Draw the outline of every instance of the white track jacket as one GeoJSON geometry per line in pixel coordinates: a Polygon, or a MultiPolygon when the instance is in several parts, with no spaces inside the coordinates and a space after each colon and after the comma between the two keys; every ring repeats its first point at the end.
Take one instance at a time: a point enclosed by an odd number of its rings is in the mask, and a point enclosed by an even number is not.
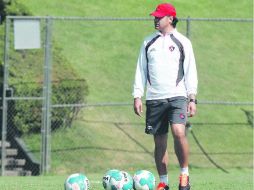
{"type": "Polygon", "coordinates": [[[133,86],[133,94],[134,98],[138,97],[141,98],[144,94],[144,90],[146,86],[146,100],[160,99],[164,99],[179,96],[184,96],[186,97],[190,94],[197,94],[197,87],[198,83],[196,66],[195,59],[192,47],[190,40],[181,34],[174,28],[174,31],[164,36],[159,32],[157,32],[145,38],[145,39],[142,45],[137,63],[134,85],[133,86]]]}

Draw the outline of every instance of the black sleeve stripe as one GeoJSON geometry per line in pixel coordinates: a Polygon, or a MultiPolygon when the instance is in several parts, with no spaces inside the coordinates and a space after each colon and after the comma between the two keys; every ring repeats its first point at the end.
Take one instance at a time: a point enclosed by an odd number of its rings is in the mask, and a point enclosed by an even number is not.
{"type": "Polygon", "coordinates": [[[170,34],[170,36],[174,43],[178,46],[180,53],[179,66],[178,75],[176,81],[176,87],[183,78],[184,76],[184,70],[183,65],[185,57],[184,49],[182,43],[172,34],[170,34]]]}
{"type": "Polygon", "coordinates": [[[149,72],[149,68],[148,61],[149,63],[148,54],[148,50],[151,45],[160,37],[160,35],[156,35],[158,36],[155,36],[152,40],[148,42],[145,48],[145,52],[147,64],[147,79],[150,85],[151,85],[150,77],[149,72]]]}

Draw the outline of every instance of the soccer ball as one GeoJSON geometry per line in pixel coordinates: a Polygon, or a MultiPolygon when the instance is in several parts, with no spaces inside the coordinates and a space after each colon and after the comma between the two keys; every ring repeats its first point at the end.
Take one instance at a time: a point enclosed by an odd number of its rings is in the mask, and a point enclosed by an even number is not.
{"type": "Polygon", "coordinates": [[[110,190],[112,189],[111,186],[110,182],[111,176],[119,176],[120,171],[115,169],[111,169],[113,170],[108,170],[104,176],[103,175],[102,183],[105,190],[110,190]]]}
{"type": "Polygon", "coordinates": [[[134,190],[154,190],[155,186],[155,179],[154,175],[150,172],[146,170],[140,170],[136,172],[135,173],[133,179],[134,186],[134,190]]]}
{"type": "Polygon", "coordinates": [[[133,182],[132,178],[127,172],[123,171],[116,170],[114,169],[115,170],[110,170],[106,172],[106,173],[103,177],[103,186],[105,190],[131,190],[133,187],[133,182]]]}
{"type": "Polygon", "coordinates": [[[132,190],[133,188],[133,180],[131,175],[125,171],[121,171],[121,173],[122,173],[124,178],[122,179],[124,179],[123,184],[122,190],[132,190]]]}
{"type": "Polygon", "coordinates": [[[89,190],[90,184],[88,178],[83,174],[79,173],[75,173],[68,176],[68,177],[65,182],[64,186],[65,188],[65,190],[89,190]]]}

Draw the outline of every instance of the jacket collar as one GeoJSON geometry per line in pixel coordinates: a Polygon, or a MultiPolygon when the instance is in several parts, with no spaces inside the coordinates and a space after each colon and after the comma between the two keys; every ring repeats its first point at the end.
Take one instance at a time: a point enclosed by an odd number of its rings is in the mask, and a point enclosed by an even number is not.
{"type": "MultiPolygon", "coordinates": [[[[168,35],[173,34],[177,32],[177,29],[176,28],[174,29],[170,32],[165,35],[168,35]]],[[[157,31],[156,34],[162,36],[164,35],[159,31],[157,31]]]]}

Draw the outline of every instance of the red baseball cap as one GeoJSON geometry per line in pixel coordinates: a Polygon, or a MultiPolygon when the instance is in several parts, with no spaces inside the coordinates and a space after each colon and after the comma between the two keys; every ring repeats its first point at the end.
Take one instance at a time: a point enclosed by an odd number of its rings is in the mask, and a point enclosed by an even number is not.
{"type": "Polygon", "coordinates": [[[174,16],[176,16],[176,11],[175,7],[171,4],[167,3],[163,3],[161,4],[160,4],[157,6],[155,11],[150,14],[151,15],[157,17],[172,16],[176,17],[174,16]]]}

